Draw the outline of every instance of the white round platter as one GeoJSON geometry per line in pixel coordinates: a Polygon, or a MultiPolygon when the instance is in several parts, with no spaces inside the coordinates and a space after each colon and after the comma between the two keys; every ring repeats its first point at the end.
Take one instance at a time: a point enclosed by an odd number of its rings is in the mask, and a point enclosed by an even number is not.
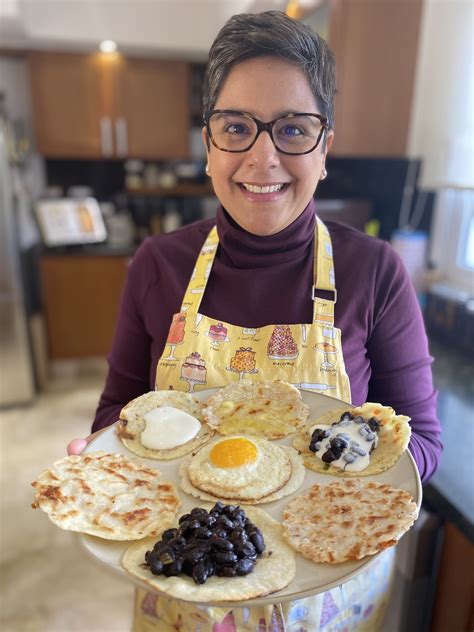
{"type": "MultiPolygon", "coordinates": [[[[242,602],[213,602],[206,605],[237,607],[257,605],[265,605],[299,599],[328,590],[345,582],[371,564],[378,555],[370,556],[358,561],[335,564],[316,564],[296,553],[296,576],[286,588],[267,596],[242,602]]],[[[112,453],[120,453],[135,459],[139,458],[148,465],[160,471],[164,480],[172,481],[178,488],[182,502],[179,513],[185,513],[204,502],[181,491],[178,472],[179,466],[185,457],[171,461],[161,461],[141,458],[127,449],[116,435],[115,423],[90,442],[84,452],[106,451],[112,453]]],[[[416,465],[410,453],[406,450],[392,468],[378,475],[363,477],[367,481],[372,480],[405,490],[411,494],[419,509],[421,505],[422,495],[421,483],[416,465]]],[[[143,584],[125,571],[121,565],[122,556],[132,542],[116,542],[82,534],[78,537],[86,550],[97,560],[137,584],[150,590],[149,586],[143,584]]],[[[293,497],[303,492],[316,483],[324,485],[339,479],[330,475],[316,473],[306,468],[305,478],[302,485],[295,493],[274,502],[259,504],[258,507],[265,510],[276,520],[281,521],[284,508],[293,497]]],[[[303,401],[310,406],[310,421],[328,411],[352,406],[340,400],[307,390],[301,390],[303,401]]],[[[219,389],[209,389],[192,393],[197,398],[203,401],[219,389]]],[[[287,445],[292,445],[292,436],[277,442],[287,445]]]]}

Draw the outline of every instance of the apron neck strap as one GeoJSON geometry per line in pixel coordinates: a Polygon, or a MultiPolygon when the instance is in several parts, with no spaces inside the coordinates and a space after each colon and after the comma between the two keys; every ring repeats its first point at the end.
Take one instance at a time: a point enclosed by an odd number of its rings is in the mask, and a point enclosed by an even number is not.
{"type": "MultiPolygon", "coordinates": [[[[332,251],[332,242],[327,228],[320,219],[316,216],[313,274],[314,283],[311,290],[311,295],[313,302],[313,322],[323,323],[330,327],[334,326],[334,306],[337,299],[332,251]],[[330,293],[333,298],[322,298],[317,295],[319,290],[330,293]]],[[[216,254],[219,242],[217,229],[215,225],[209,233],[204,244],[201,249],[196,261],[191,277],[182,302],[181,311],[188,311],[198,313],[201,302],[216,254]]]]}

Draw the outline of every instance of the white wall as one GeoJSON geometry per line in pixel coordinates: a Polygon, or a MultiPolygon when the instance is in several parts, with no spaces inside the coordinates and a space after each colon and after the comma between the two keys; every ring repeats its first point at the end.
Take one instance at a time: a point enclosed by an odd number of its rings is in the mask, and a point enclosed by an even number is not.
{"type": "Polygon", "coordinates": [[[470,0],[424,0],[414,97],[409,142],[409,157],[423,158],[422,186],[429,189],[435,189],[447,184],[466,187],[474,187],[474,3],[470,0]]]}

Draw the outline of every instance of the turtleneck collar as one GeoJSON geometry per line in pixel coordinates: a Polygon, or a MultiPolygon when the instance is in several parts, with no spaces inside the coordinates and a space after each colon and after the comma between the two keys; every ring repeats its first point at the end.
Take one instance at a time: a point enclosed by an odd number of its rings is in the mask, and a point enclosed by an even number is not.
{"type": "Polygon", "coordinates": [[[226,260],[232,265],[239,268],[257,268],[280,264],[295,260],[304,256],[308,248],[312,247],[315,230],[315,205],[312,198],[309,204],[295,221],[278,233],[268,236],[260,236],[247,232],[237,224],[223,207],[219,206],[217,211],[216,222],[219,238],[219,256],[226,260]]]}

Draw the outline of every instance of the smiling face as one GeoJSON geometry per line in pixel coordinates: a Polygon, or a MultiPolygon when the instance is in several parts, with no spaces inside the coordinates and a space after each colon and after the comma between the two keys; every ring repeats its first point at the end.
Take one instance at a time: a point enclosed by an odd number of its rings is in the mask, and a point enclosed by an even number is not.
{"type": "MultiPolygon", "coordinates": [[[[292,223],[304,210],[315,191],[325,162],[326,152],[332,141],[333,132],[329,131],[325,145],[322,139],[315,151],[304,155],[287,155],[277,151],[268,133],[262,132],[255,143],[248,151],[241,153],[222,152],[211,144],[207,151],[209,168],[215,192],[222,205],[237,223],[248,232],[262,236],[276,234],[292,223]]],[[[248,113],[265,122],[286,114],[300,112],[320,114],[312,91],[305,76],[295,65],[275,57],[259,57],[236,64],[230,72],[219,94],[213,109],[238,110],[248,113]]],[[[206,143],[206,128],[202,135],[206,143]]]]}

